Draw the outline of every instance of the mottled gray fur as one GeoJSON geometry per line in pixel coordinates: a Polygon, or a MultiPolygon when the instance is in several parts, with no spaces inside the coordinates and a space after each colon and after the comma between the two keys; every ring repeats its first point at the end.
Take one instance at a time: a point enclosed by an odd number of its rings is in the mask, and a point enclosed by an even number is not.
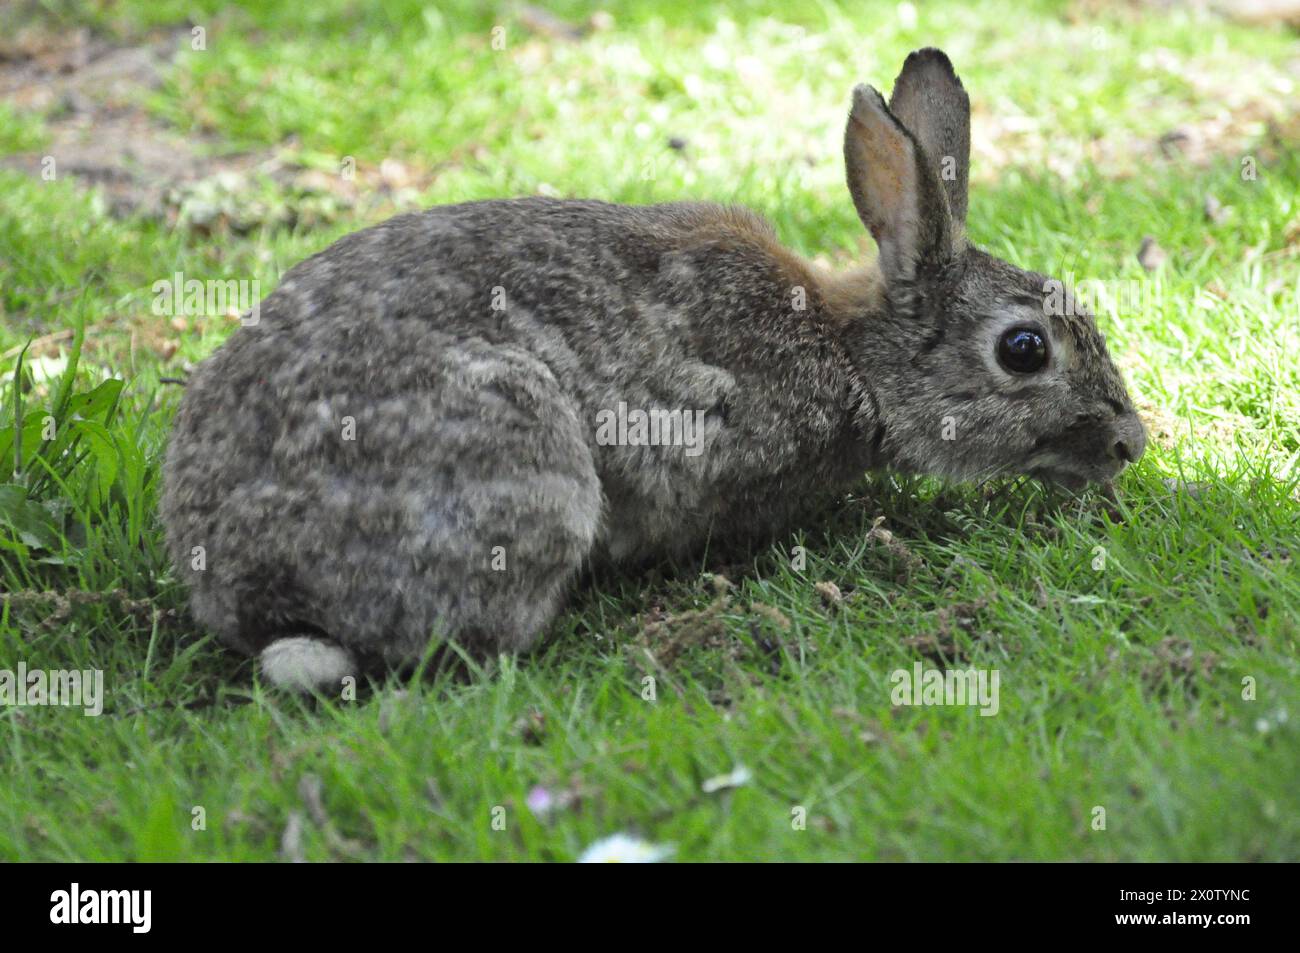
{"type": "Polygon", "coordinates": [[[193,615],[228,644],[249,653],[304,634],[390,666],[420,658],[432,637],[453,637],[477,652],[524,649],[545,629],[582,567],[686,555],[708,541],[768,539],[794,525],[823,494],[843,491],[869,469],[888,467],[961,479],[1024,471],[1072,483],[1108,478],[1141,453],[1142,430],[1094,323],[1087,315],[1044,316],[1045,280],[970,248],[963,239],[970,124],[966,95],[943,53],[926,49],[910,56],[896,84],[894,111],[868,86],[856,89],[845,141],[851,196],[881,249],[880,263],[832,275],[781,248],[769,224],[748,211],[697,202],[637,207],[538,198],[468,203],[398,217],[345,238],[293,268],[261,306],[259,323],[241,328],[191,376],[178,414],[166,462],[163,514],[170,550],[191,592],[193,615]],[[599,419],[619,407],[703,412],[703,452],[692,456],[681,446],[605,445],[596,439],[599,419]],[[1051,337],[1052,366],[1023,378],[1000,369],[992,356],[1000,329],[1013,322],[1035,322],[1051,337]]]}

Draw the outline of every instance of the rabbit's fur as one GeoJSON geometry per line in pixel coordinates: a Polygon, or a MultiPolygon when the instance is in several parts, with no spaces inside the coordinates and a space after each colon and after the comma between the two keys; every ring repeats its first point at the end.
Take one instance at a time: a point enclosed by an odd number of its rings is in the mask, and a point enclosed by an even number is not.
{"type": "Polygon", "coordinates": [[[291,270],[261,308],[259,321],[237,331],[189,380],[170,443],[162,508],[170,550],[191,592],[194,616],[237,649],[261,653],[270,680],[299,686],[324,685],[370,663],[401,665],[421,658],[433,637],[450,637],[478,652],[525,649],[544,630],[582,567],[688,554],[710,540],[761,539],[791,527],[822,494],[845,490],[868,469],[888,467],[964,480],[1000,473],[1030,473],[1074,484],[1108,478],[1141,453],[1143,431],[1090,316],[1044,314],[1045,279],[986,255],[964,242],[969,128],[967,97],[945,54],[925,49],[908,57],[889,105],[869,86],[856,88],[844,143],[850,194],[881,250],[877,265],[834,276],[783,249],[766,221],[746,210],[694,202],[638,207],[539,198],[462,204],[405,215],[346,237],[291,270]],[[703,413],[693,452],[680,416],[655,445],[610,445],[598,435],[602,419],[655,410],[703,413]],[[1003,371],[993,353],[1002,330],[1015,323],[1041,327],[1051,346],[1049,367],[1029,376],[1003,371]]]}

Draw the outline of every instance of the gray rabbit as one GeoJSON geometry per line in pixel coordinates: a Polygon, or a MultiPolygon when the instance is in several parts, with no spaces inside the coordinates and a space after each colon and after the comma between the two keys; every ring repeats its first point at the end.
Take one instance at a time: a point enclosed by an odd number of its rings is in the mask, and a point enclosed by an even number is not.
{"type": "Polygon", "coordinates": [[[746,209],[691,202],[638,207],[536,198],[466,203],[401,216],[344,238],[290,270],[259,314],[191,375],[166,458],[162,511],[170,552],[191,592],[193,615],[231,647],[259,655],[267,680],[295,688],[325,688],[347,675],[418,661],[434,638],[452,638],[476,653],[525,650],[543,632],[583,567],[686,555],[713,540],[760,540],[794,526],[824,493],[846,490],[868,470],[886,468],[963,480],[1018,472],[1074,486],[1110,478],[1143,453],[1145,434],[1094,322],[1057,284],[990,256],[966,243],[969,100],[945,53],[926,48],[907,57],[888,105],[871,86],[855,87],[844,144],[849,194],[879,248],[878,263],[835,275],[781,247],[769,223],[746,209]]]}

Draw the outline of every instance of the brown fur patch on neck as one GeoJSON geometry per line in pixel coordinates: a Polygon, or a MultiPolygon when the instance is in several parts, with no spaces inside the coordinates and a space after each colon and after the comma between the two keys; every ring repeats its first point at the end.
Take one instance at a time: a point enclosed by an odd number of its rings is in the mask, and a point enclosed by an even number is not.
{"type": "Polygon", "coordinates": [[[689,234],[692,239],[707,238],[725,243],[758,249],[776,262],[781,271],[789,276],[792,285],[816,286],[814,269],[807,261],[781,244],[771,223],[761,215],[743,206],[708,205],[699,207],[697,215],[691,217],[689,234]]]}
{"type": "Polygon", "coordinates": [[[784,274],[791,288],[804,286],[810,300],[820,300],[825,306],[825,317],[832,325],[841,326],[855,322],[884,306],[884,283],[876,262],[840,271],[834,271],[804,258],[781,244],[771,223],[759,214],[745,207],[716,205],[700,203],[685,220],[684,237],[691,242],[702,238],[727,244],[734,244],[759,249],[784,274]]]}
{"type": "Polygon", "coordinates": [[[830,318],[835,324],[846,324],[858,321],[868,314],[881,310],[884,304],[885,290],[883,278],[875,262],[836,272],[821,268],[817,278],[819,288],[830,318]]]}

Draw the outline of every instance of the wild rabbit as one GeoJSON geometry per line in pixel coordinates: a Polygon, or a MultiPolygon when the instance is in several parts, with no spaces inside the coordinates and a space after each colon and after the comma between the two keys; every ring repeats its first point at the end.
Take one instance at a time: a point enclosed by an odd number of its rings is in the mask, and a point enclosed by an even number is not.
{"type": "Polygon", "coordinates": [[[834,275],[781,247],[770,224],[747,210],[697,202],[637,207],[537,198],[466,203],[401,216],[344,238],[292,269],[250,322],[192,374],[167,453],[162,511],[170,551],[191,592],[193,615],[233,648],[261,655],[263,674],[275,684],[323,688],[348,674],[418,661],[434,637],[449,637],[478,653],[524,650],[545,629],[582,566],[686,555],[711,539],[768,538],[795,524],[821,492],[846,489],[870,469],[888,468],[961,480],[1015,472],[1076,485],[1110,478],[1143,453],[1145,434],[1093,320],[1045,278],[987,255],[964,240],[969,154],[969,100],[945,53],[927,48],[907,57],[888,105],[871,86],[855,87],[844,142],[849,194],[879,248],[878,263],[834,275]]]}

